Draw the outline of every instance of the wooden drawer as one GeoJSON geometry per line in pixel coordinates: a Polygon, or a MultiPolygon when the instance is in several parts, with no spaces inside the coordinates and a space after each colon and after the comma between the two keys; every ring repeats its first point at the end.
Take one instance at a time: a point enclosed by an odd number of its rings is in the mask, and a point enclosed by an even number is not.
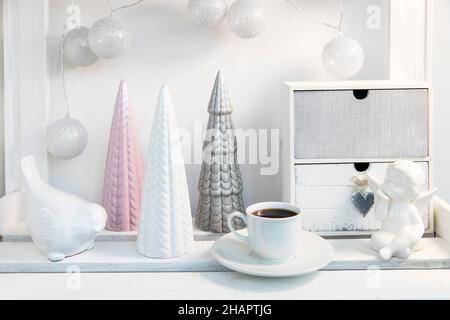
{"type": "Polygon", "coordinates": [[[294,113],[294,155],[296,159],[329,159],[378,158],[426,158],[429,154],[429,148],[428,89],[379,89],[377,90],[332,90],[310,91],[294,91],[293,97],[294,113]]]}
{"type": "MultiPolygon", "coordinates": [[[[355,168],[355,164],[349,163],[347,164],[308,164],[295,166],[295,202],[301,208],[303,215],[303,229],[310,231],[328,233],[342,231],[373,231],[380,228],[380,222],[374,218],[373,207],[364,218],[353,205],[351,201],[351,196],[354,191],[352,177],[359,173],[355,168]]],[[[383,180],[389,163],[371,163],[366,171],[381,181],[383,180]]],[[[422,214],[426,230],[429,228],[429,210],[425,210],[422,214]]],[[[427,162],[417,162],[426,173],[428,178],[429,167],[427,162]]],[[[428,188],[428,181],[426,186],[423,186],[424,189],[428,188]]]]}

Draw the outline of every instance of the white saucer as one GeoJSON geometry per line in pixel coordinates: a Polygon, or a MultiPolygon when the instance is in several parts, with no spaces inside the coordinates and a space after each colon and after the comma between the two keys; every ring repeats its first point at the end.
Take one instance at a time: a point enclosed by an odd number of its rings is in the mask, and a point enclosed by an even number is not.
{"type": "Polygon", "coordinates": [[[326,266],[331,260],[333,256],[333,248],[327,241],[319,236],[309,232],[301,232],[300,240],[301,244],[295,256],[285,262],[275,264],[258,256],[252,251],[247,242],[238,239],[231,233],[223,236],[214,243],[212,250],[212,255],[219,263],[232,270],[251,275],[267,277],[284,277],[301,275],[318,270],[326,266]]]}

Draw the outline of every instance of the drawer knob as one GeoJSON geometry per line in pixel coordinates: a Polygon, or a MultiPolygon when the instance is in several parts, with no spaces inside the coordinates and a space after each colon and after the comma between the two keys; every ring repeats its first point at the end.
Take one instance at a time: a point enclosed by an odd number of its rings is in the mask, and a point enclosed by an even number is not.
{"type": "Polygon", "coordinates": [[[356,99],[361,100],[365,99],[368,95],[369,90],[366,90],[362,89],[360,90],[353,90],[353,95],[356,99]]]}
{"type": "Polygon", "coordinates": [[[354,163],[354,167],[356,171],[360,172],[364,172],[367,171],[370,166],[370,163],[366,162],[362,162],[358,163],[354,163]]]}

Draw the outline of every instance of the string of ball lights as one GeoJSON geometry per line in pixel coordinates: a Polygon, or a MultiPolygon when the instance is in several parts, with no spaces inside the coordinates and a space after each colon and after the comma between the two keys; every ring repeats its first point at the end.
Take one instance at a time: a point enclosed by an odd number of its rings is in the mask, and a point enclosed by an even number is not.
{"type": "MultiPolygon", "coordinates": [[[[61,159],[71,159],[76,157],[83,152],[87,145],[88,141],[88,134],[86,129],[81,122],[71,117],[70,112],[70,105],[67,92],[65,70],[65,60],[75,66],[88,66],[94,63],[101,57],[109,59],[116,57],[129,48],[131,39],[127,28],[112,16],[116,11],[134,6],[145,0],[140,0],[128,5],[113,8],[109,0],[106,0],[111,10],[111,16],[100,19],[89,28],[77,24],[77,22],[69,18],[63,26],[59,56],[60,67],[63,97],[66,109],[66,115],[62,118],[55,121],[47,126],[47,150],[53,157],[61,159]],[[69,29],[69,25],[74,25],[74,29],[69,29]]],[[[71,0],[71,7],[73,10],[75,4],[73,0],[71,0]]]]}
{"type": "MultiPolygon", "coordinates": [[[[109,16],[101,19],[94,23],[90,29],[76,30],[66,45],[66,58],[76,65],[85,66],[93,63],[100,57],[108,59],[116,58],[131,46],[131,34],[127,27],[113,16],[115,12],[136,6],[144,2],[146,0],[139,0],[118,7],[114,7],[111,0],[106,0],[111,12],[109,16]],[[76,42],[84,44],[83,54],[75,50],[81,46],[76,42]],[[69,48],[70,42],[76,43],[69,48]],[[83,40],[87,37],[88,41],[83,40]]],[[[266,15],[261,0],[236,0],[228,7],[226,0],[189,0],[187,7],[188,14],[193,22],[203,27],[210,28],[218,26],[223,20],[227,19],[227,24],[231,31],[241,38],[248,39],[258,36],[266,27],[266,15]]],[[[339,36],[326,44],[322,53],[322,62],[329,73],[339,78],[349,78],[359,72],[364,62],[364,52],[360,44],[354,39],[343,34],[344,9],[343,0],[339,0],[339,20],[335,25],[317,17],[302,8],[296,0],[284,0],[289,4],[304,15],[338,32],[339,36]]]]}
{"type": "MultiPolygon", "coordinates": [[[[67,21],[63,28],[63,32],[60,49],[60,68],[64,101],[66,108],[66,116],[47,126],[48,152],[57,158],[68,159],[76,157],[86,148],[88,138],[86,129],[79,121],[71,118],[69,101],[67,93],[64,60],[75,66],[85,67],[94,64],[99,58],[112,59],[116,58],[131,47],[131,34],[128,28],[114,16],[115,12],[137,6],[146,0],[139,0],[120,6],[114,7],[110,0],[105,0],[110,10],[110,15],[97,20],[90,28],[81,25],[75,21],[67,21]],[[69,24],[76,26],[69,30],[69,24]]],[[[193,22],[203,27],[212,28],[217,26],[226,19],[228,26],[232,32],[241,38],[246,39],[256,38],[266,27],[266,15],[260,0],[236,0],[228,7],[226,0],[189,0],[187,8],[188,14],[193,22]]],[[[306,11],[293,0],[285,0],[292,6],[304,15],[309,17],[324,25],[337,31],[339,35],[326,44],[322,52],[322,62],[329,73],[340,78],[349,78],[359,72],[364,63],[364,52],[360,44],[353,38],[343,35],[343,25],[344,15],[343,0],[339,0],[339,19],[336,25],[332,24],[313,15],[306,11]]],[[[71,0],[71,8],[75,7],[74,0],[71,0]]]]}
{"type": "MultiPolygon", "coordinates": [[[[236,0],[227,10],[227,3],[223,0],[190,0],[188,4],[188,13],[193,21],[199,25],[204,27],[211,28],[217,26],[226,18],[228,25],[232,32],[242,38],[253,38],[260,34],[264,29],[266,25],[266,16],[262,6],[260,0],[236,0]]],[[[335,25],[319,18],[306,11],[294,0],[285,0],[292,6],[304,15],[311,18],[324,25],[337,31],[339,36],[326,44],[322,52],[322,62],[328,72],[333,75],[339,78],[349,78],[355,75],[362,68],[364,61],[364,52],[361,46],[355,39],[343,35],[343,27],[344,13],[343,0],[339,0],[339,19],[337,24],[335,25]]]]}
{"type": "MultiPolygon", "coordinates": [[[[79,35],[84,35],[86,32],[86,28],[75,28],[73,33],[68,33],[68,26],[75,22],[72,20],[67,20],[63,27],[60,47],[59,58],[60,69],[62,81],[62,89],[64,101],[66,109],[66,113],[64,117],[52,123],[47,126],[47,150],[53,157],[63,159],[70,159],[80,155],[87,146],[88,138],[87,130],[81,122],[75,119],[70,116],[70,105],[67,93],[65,72],[64,53],[66,49],[66,34],[72,37],[77,36],[77,39],[80,39],[79,35]]],[[[81,43],[77,42],[77,46],[82,45],[81,47],[82,52],[86,52],[86,46],[81,43]]],[[[85,63],[86,59],[80,62],[85,63]]],[[[75,2],[71,1],[73,7],[74,3],[75,2]]],[[[71,42],[73,47],[74,42],[71,42]]]]}

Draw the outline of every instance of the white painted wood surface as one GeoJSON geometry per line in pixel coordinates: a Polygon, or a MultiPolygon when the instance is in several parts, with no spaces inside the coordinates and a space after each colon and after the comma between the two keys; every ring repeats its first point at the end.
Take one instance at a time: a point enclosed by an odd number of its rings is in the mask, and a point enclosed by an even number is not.
{"type": "MultiPolygon", "coordinates": [[[[27,242],[0,242],[0,272],[15,273],[20,272],[31,273],[38,272],[42,273],[49,272],[67,272],[69,268],[78,267],[81,272],[170,272],[181,271],[185,272],[226,271],[227,269],[214,260],[211,254],[212,241],[196,241],[191,252],[179,258],[165,259],[153,259],[145,257],[137,253],[135,241],[105,241],[97,242],[94,249],[58,262],[51,262],[41,253],[37,250],[33,243],[27,242]]],[[[421,250],[416,252],[407,260],[394,259],[388,262],[380,260],[376,252],[370,248],[368,239],[339,239],[329,240],[334,249],[335,253],[333,260],[324,270],[364,270],[368,268],[393,269],[445,269],[450,268],[450,246],[441,238],[424,238],[421,243],[421,250]]]]}
{"type": "Polygon", "coordinates": [[[425,80],[427,77],[427,70],[430,69],[428,65],[428,56],[427,51],[429,46],[427,46],[429,34],[426,27],[430,25],[429,21],[429,16],[427,13],[427,3],[433,0],[396,0],[390,2],[390,79],[395,80],[425,80]]]}
{"type": "MultiPolygon", "coordinates": [[[[5,197],[0,199],[0,241],[9,242],[30,242],[32,240],[24,219],[19,218],[25,215],[22,211],[22,205],[21,192],[19,191],[8,193],[5,197]]],[[[97,236],[96,241],[136,241],[137,235],[137,231],[123,232],[117,232],[106,230],[104,230],[97,236]]],[[[206,232],[199,230],[194,227],[194,239],[197,241],[210,241],[215,240],[223,234],[221,234],[206,232]]]]}
{"type": "Polygon", "coordinates": [[[386,270],[380,271],[371,269],[362,271],[321,271],[299,277],[279,278],[260,278],[232,272],[182,273],[127,273],[37,274],[0,274],[0,299],[139,299],[148,299],[167,300],[171,299],[192,300],[228,299],[235,300],[245,300],[330,299],[450,299],[450,270],[386,270]]]}
{"type": "Polygon", "coordinates": [[[13,229],[15,229],[16,225],[20,224],[20,221],[22,213],[22,204],[21,200],[22,200],[20,191],[15,191],[7,194],[0,199],[0,237],[11,230],[14,233],[13,229]]]}
{"type": "MultiPolygon", "coordinates": [[[[1,241],[6,242],[31,242],[32,240],[24,220],[21,220],[7,228],[4,232],[0,234],[1,241]]],[[[118,232],[106,230],[104,230],[96,237],[96,241],[136,241],[137,237],[137,231],[118,232]]],[[[194,241],[213,241],[217,239],[224,234],[207,232],[199,230],[194,227],[194,241]]]]}
{"type": "Polygon", "coordinates": [[[390,63],[389,78],[392,80],[420,80],[431,81],[432,77],[433,25],[433,14],[434,0],[397,0],[395,1],[390,1],[390,63]]]}
{"type": "Polygon", "coordinates": [[[4,109],[5,133],[5,191],[9,192],[20,189],[20,173],[19,162],[22,157],[29,154],[35,154],[41,171],[44,177],[48,176],[46,141],[46,128],[48,115],[49,99],[48,94],[49,88],[47,58],[47,30],[48,26],[47,11],[48,4],[47,0],[3,0],[4,26],[4,67],[5,89],[4,94],[5,98],[4,109]]]}
{"type": "Polygon", "coordinates": [[[436,233],[450,244],[450,205],[442,199],[438,197],[435,197],[434,201],[435,219],[436,233]]]}
{"type": "MultiPolygon", "coordinates": [[[[293,162],[294,165],[301,164],[325,164],[346,163],[350,163],[352,164],[362,162],[378,163],[389,162],[393,162],[397,160],[397,158],[347,158],[345,159],[294,159],[293,162]]],[[[429,162],[431,158],[426,156],[425,158],[421,157],[422,158],[407,158],[412,161],[419,162],[425,161],[429,162]]]]}
{"type": "MultiPolygon", "coordinates": [[[[315,232],[321,235],[335,235],[337,232],[359,234],[366,232],[369,234],[374,231],[378,230],[381,226],[381,222],[375,218],[373,211],[373,207],[364,218],[355,207],[354,209],[351,200],[351,190],[346,191],[343,193],[336,193],[334,188],[327,190],[326,188],[322,188],[323,196],[331,194],[339,194],[344,201],[335,208],[308,208],[302,209],[303,219],[302,224],[303,230],[315,232]],[[348,199],[343,196],[348,195],[348,199]]],[[[303,194],[298,203],[309,196],[317,196],[317,194],[311,195],[311,192],[298,190],[298,194],[303,194]]]]}
{"type": "MultiPolygon", "coordinates": [[[[353,186],[352,177],[360,173],[355,168],[355,163],[336,163],[334,164],[300,165],[295,166],[296,172],[295,179],[296,183],[296,187],[317,186],[317,187],[324,186],[353,186]]],[[[368,163],[370,167],[363,173],[368,173],[378,179],[383,179],[388,167],[391,163],[379,163],[368,163]]],[[[428,162],[416,162],[428,176],[428,162]]]]}
{"type": "Polygon", "coordinates": [[[407,81],[403,80],[394,80],[360,80],[352,81],[354,80],[344,81],[287,81],[283,82],[284,86],[288,88],[288,91],[308,90],[343,90],[366,89],[375,89],[379,90],[388,89],[408,89],[429,88],[431,87],[430,83],[423,81],[411,79],[407,81]]]}
{"type": "MultiPolygon", "coordinates": [[[[64,272],[70,266],[80,267],[84,272],[122,272],[187,271],[209,271],[226,270],[212,259],[210,252],[213,241],[221,234],[212,234],[199,231],[195,232],[198,239],[210,241],[196,241],[194,249],[191,253],[178,259],[163,260],[146,258],[136,253],[135,233],[118,234],[113,232],[106,232],[99,236],[95,249],[76,256],[71,257],[59,263],[52,263],[45,258],[31,242],[24,224],[17,224],[11,231],[16,233],[8,236],[16,237],[13,242],[5,241],[0,242],[0,272],[64,272]]],[[[368,239],[329,239],[335,250],[335,257],[326,270],[357,270],[369,268],[396,269],[430,269],[450,268],[450,227],[450,206],[441,200],[436,206],[438,221],[442,224],[442,228],[436,230],[442,238],[424,238],[421,250],[413,254],[410,259],[404,261],[395,259],[389,262],[380,261],[375,251],[371,250],[368,244],[368,239]]]]}

